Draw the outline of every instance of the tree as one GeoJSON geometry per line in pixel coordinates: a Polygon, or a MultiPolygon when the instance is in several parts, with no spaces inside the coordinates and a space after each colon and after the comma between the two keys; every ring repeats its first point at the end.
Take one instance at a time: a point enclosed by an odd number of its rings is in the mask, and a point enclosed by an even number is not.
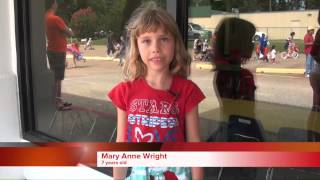
{"type": "Polygon", "coordinates": [[[129,21],[130,16],[135,9],[140,6],[141,2],[141,0],[127,0],[127,1],[124,8],[123,13],[123,18],[121,23],[121,27],[125,27],[127,23],[128,19],[129,21]]]}
{"type": "Polygon", "coordinates": [[[97,14],[98,19],[97,26],[97,31],[101,31],[101,30],[105,31],[105,32],[110,30],[113,31],[115,36],[119,37],[123,29],[121,25],[122,20],[124,15],[123,14],[123,10],[127,0],[116,0],[118,1],[110,0],[97,0],[93,1],[90,1],[89,4],[95,11],[97,14]]]}
{"type": "Polygon", "coordinates": [[[94,33],[96,29],[97,20],[97,16],[95,12],[89,7],[88,8],[79,10],[74,13],[73,14],[71,20],[71,26],[77,38],[86,38],[92,36],[93,36],[94,33]]]}
{"type": "Polygon", "coordinates": [[[319,9],[320,5],[320,1],[318,0],[305,0],[305,3],[306,9],[319,9]]]}
{"type": "Polygon", "coordinates": [[[248,12],[263,11],[267,11],[268,9],[268,1],[254,0],[222,0],[218,1],[214,0],[211,0],[211,3],[212,9],[221,11],[232,12],[232,8],[236,8],[239,9],[239,12],[248,12]]]}
{"type": "Polygon", "coordinates": [[[68,24],[70,23],[71,17],[74,11],[75,12],[78,8],[79,10],[77,0],[68,0],[70,1],[65,1],[61,3],[58,3],[58,7],[57,14],[64,19],[64,21],[68,24]]]}
{"type": "MultiPolygon", "coordinates": [[[[320,1],[318,0],[211,0],[211,6],[213,10],[217,10],[231,12],[232,8],[238,8],[240,12],[249,12],[262,11],[260,12],[267,11],[286,11],[295,10],[314,9],[318,9],[320,6],[320,1]]],[[[200,0],[190,0],[190,2],[191,6],[195,6],[196,2],[200,2],[200,0]]]]}

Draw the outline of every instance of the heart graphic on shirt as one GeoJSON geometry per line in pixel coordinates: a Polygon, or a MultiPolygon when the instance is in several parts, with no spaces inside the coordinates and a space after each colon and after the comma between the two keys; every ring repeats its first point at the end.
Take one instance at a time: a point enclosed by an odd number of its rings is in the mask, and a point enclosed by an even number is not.
{"type": "Polygon", "coordinates": [[[143,134],[140,128],[136,127],[135,130],[135,137],[137,140],[137,142],[153,142],[154,137],[152,133],[149,133],[143,134]]]}

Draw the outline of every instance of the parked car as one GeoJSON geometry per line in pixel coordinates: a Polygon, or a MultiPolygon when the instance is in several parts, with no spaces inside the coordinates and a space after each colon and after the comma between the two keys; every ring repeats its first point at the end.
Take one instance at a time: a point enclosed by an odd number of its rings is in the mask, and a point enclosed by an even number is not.
{"type": "Polygon", "coordinates": [[[200,25],[193,23],[188,23],[188,38],[189,40],[193,40],[197,38],[208,39],[210,39],[212,35],[212,31],[203,29],[200,25]]]}

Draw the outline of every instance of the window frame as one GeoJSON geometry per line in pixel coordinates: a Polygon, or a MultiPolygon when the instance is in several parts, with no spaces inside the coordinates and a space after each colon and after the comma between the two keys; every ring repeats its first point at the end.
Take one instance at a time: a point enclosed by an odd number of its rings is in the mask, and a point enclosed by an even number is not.
{"type": "Polygon", "coordinates": [[[32,90],[33,80],[32,82],[31,53],[32,49],[30,21],[30,0],[26,0],[22,1],[18,0],[14,0],[15,20],[16,47],[17,57],[17,71],[18,77],[19,99],[19,103],[21,123],[22,138],[29,141],[34,142],[45,141],[43,142],[52,141],[61,141],[61,140],[40,132],[36,130],[36,126],[34,106],[34,102],[32,90]]]}

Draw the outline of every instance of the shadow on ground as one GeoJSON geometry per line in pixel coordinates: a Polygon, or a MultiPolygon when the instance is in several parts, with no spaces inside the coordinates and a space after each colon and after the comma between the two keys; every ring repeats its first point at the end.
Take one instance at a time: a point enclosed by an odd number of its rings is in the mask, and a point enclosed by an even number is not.
{"type": "Polygon", "coordinates": [[[72,102],[72,109],[65,111],[60,111],[56,110],[53,118],[46,128],[48,134],[64,141],[71,141],[102,142],[107,142],[111,141],[111,137],[114,132],[116,125],[116,112],[114,107],[110,102],[69,94],[62,95],[70,102],[72,102]]]}

